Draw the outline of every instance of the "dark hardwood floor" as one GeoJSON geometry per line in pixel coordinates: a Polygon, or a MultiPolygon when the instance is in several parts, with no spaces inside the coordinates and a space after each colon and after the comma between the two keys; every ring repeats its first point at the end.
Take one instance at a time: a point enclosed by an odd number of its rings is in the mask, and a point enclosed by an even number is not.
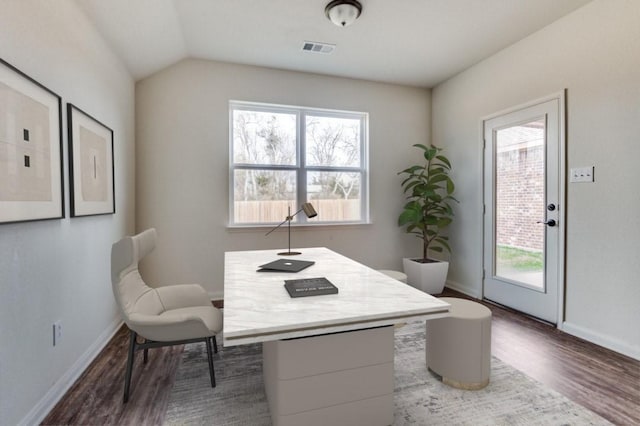
{"type": "MultiPolygon", "coordinates": [[[[554,327],[499,306],[485,303],[492,311],[492,353],[501,360],[618,425],[640,425],[640,362],[561,332],[554,327]]],[[[124,326],[44,420],[44,425],[107,425],[151,425],[162,424],[173,379],[183,348],[179,346],[150,350],[148,364],[143,364],[141,353],[137,355],[132,381],[132,393],[127,404],[121,403],[129,332],[124,326]]],[[[445,290],[442,296],[467,297],[451,290],[445,290]]]]}
{"type": "MultiPolygon", "coordinates": [[[[503,361],[562,394],[581,405],[590,409],[616,425],[640,425],[640,362],[560,331],[554,326],[531,318],[506,308],[489,303],[481,302],[492,310],[492,354],[503,361]]],[[[442,296],[470,298],[451,290],[446,289],[442,296]]]]}

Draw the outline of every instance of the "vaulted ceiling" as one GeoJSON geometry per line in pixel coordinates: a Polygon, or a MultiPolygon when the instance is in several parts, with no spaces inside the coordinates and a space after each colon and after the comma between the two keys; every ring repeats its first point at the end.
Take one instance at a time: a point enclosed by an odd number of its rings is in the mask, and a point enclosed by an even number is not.
{"type": "Polygon", "coordinates": [[[127,66],[136,80],[142,79],[179,60],[190,57],[425,87],[431,87],[551,23],[585,4],[591,0],[360,0],[363,6],[362,16],[352,25],[344,28],[335,26],[325,17],[324,10],[328,0],[75,0],[127,66]],[[310,53],[301,49],[305,41],[322,42],[337,45],[331,54],[310,53]]]}

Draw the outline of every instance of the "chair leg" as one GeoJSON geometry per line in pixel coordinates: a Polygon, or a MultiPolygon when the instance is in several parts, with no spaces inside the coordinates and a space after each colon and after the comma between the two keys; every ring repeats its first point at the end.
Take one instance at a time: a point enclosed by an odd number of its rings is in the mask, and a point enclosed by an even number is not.
{"type": "Polygon", "coordinates": [[[205,338],[205,343],[206,341],[208,359],[209,369],[210,374],[211,386],[215,388],[216,387],[215,376],[213,360],[212,347],[211,341],[209,338],[205,338]]]}
{"type": "Polygon", "coordinates": [[[145,348],[143,352],[143,362],[145,365],[148,361],[148,348],[145,348]]]}
{"type": "Polygon", "coordinates": [[[126,403],[128,402],[131,378],[134,359],[137,334],[133,330],[130,333],[130,343],[128,353],[127,368],[126,366],[125,384],[123,402],[126,403]]]}
{"type": "Polygon", "coordinates": [[[214,353],[218,353],[218,348],[217,343],[216,336],[213,336],[212,338],[214,349],[214,353]]]}

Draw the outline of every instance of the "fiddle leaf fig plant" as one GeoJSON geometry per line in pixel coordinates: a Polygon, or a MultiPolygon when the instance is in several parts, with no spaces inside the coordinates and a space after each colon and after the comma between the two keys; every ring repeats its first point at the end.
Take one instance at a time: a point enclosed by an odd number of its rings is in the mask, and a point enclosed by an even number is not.
{"type": "Polygon", "coordinates": [[[406,232],[414,235],[422,240],[423,248],[423,254],[422,259],[414,259],[422,263],[430,262],[427,256],[429,250],[436,252],[451,252],[447,236],[442,235],[443,230],[452,222],[454,213],[450,202],[459,202],[452,195],[455,189],[454,183],[449,176],[451,169],[451,162],[441,153],[442,149],[432,145],[415,144],[413,146],[422,150],[425,163],[412,166],[398,173],[406,177],[401,184],[408,201],[398,219],[398,226],[406,226],[406,232]]]}

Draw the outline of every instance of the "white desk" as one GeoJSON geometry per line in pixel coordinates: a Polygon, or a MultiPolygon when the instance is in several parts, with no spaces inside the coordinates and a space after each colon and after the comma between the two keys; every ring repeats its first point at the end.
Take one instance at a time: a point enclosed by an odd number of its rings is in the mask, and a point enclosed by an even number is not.
{"type": "Polygon", "coordinates": [[[317,424],[391,424],[393,420],[393,325],[442,317],[447,315],[449,307],[447,303],[325,248],[305,248],[292,259],[316,261],[315,265],[297,273],[256,272],[258,266],[280,258],[277,250],[225,252],[224,311],[223,346],[263,342],[263,355],[265,386],[274,425],[317,424]],[[339,289],[339,294],[296,298],[290,298],[284,287],[284,279],[325,277],[339,289]]]}

